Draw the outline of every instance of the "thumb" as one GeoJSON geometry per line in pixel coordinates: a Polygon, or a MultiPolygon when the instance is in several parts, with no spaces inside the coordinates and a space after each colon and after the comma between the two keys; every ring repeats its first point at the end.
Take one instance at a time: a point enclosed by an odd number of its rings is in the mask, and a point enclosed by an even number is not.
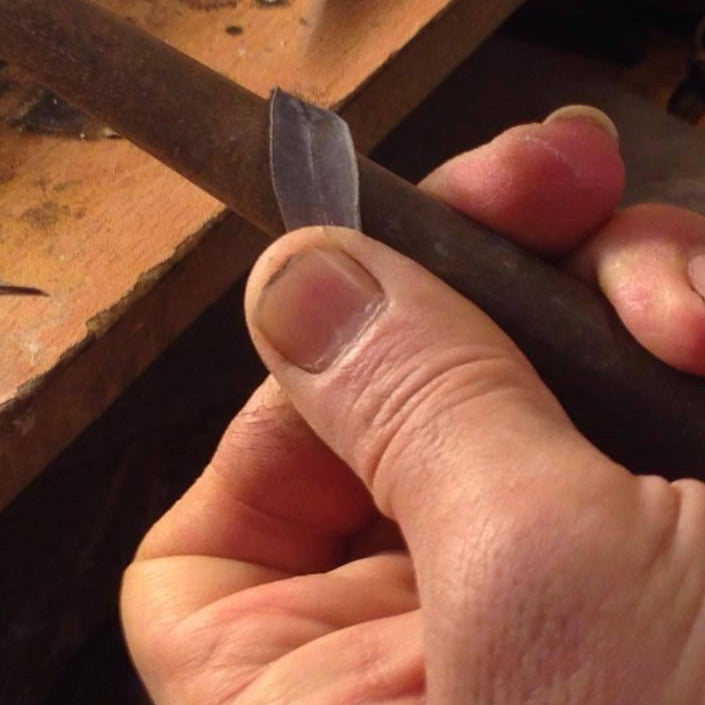
{"type": "Polygon", "coordinates": [[[252,271],[245,304],[252,337],[264,361],[310,426],[364,481],[382,512],[399,522],[409,541],[417,531],[425,536],[430,523],[444,520],[450,497],[480,493],[486,498],[491,487],[501,490],[519,465],[525,469],[534,461],[547,473],[546,453],[566,443],[570,456],[599,454],[575,431],[561,408],[515,345],[483,312],[414,262],[354,231],[337,228],[311,228],[291,233],[273,244],[252,271]]]}
{"type": "Polygon", "coordinates": [[[580,436],[518,349],[481,311],[415,263],[355,231],[315,227],[290,234],[272,245],[254,268],[246,294],[248,324],[262,358],[309,426],[364,480],[381,511],[397,521],[410,549],[423,610],[428,703],[540,702],[694,702],[693,693],[702,693],[701,667],[705,644],[692,642],[702,615],[704,572],[701,559],[705,494],[701,485],[670,486],[658,478],[636,478],[607,459],[580,436]]]}

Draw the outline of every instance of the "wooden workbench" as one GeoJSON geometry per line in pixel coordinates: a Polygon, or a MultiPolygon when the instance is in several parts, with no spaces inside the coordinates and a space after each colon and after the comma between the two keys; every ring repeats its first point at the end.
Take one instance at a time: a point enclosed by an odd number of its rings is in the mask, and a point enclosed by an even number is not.
{"type": "MultiPolygon", "coordinates": [[[[88,141],[22,133],[0,124],[0,279],[40,287],[50,294],[45,298],[0,297],[0,508],[7,505],[34,477],[123,391],[168,344],[245,271],[265,242],[258,232],[208,196],[122,139],[88,141]]],[[[102,4],[123,14],[155,34],[264,97],[278,85],[325,106],[338,109],[350,123],[359,151],[369,151],[510,13],[522,0],[459,0],[358,0],[354,3],[293,0],[286,2],[183,0],[102,0],[102,4]]]]}

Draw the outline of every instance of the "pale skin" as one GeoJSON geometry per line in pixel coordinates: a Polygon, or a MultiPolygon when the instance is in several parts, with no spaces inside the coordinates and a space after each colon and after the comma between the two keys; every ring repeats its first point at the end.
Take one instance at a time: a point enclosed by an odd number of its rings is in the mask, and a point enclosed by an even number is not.
{"type": "MultiPolygon", "coordinates": [[[[252,338],[271,375],[232,422],[210,464],[189,492],[148,532],[124,578],[121,613],[132,658],[157,705],[368,705],[647,705],[705,704],[705,486],[698,481],[637,477],[607,458],[581,436],[512,342],[481,312],[413,262],[352,230],[311,228],[287,235],[272,245],[257,263],[248,282],[246,309],[252,338]]],[[[698,375],[705,372],[705,280],[696,256],[705,246],[705,218],[672,207],[644,205],[617,212],[625,174],[617,143],[601,115],[573,109],[540,124],[521,126],[442,166],[421,187],[603,289],[636,339],[669,364],[698,375]]]]}

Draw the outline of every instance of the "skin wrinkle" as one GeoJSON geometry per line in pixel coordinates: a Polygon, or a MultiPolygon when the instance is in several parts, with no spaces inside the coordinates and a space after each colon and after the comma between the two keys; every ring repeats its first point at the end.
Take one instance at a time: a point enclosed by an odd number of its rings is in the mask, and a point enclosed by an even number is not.
{"type": "MultiPolygon", "coordinates": [[[[209,644],[207,652],[191,670],[197,673],[208,663],[207,678],[219,683],[222,679],[216,674],[221,670],[231,675],[232,663],[246,661],[248,673],[236,687],[227,691],[219,702],[239,702],[239,694],[248,702],[249,687],[270,670],[269,662],[275,663],[278,657],[327,635],[355,624],[348,615],[336,621],[334,611],[328,611],[328,619],[322,620],[320,615],[313,619],[303,612],[299,594],[301,589],[311,582],[304,577],[290,579],[286,588],[290,593],[289,601],[278,586],[273,587],[274,598],[266,600],[248,600],[246,594],[229,595],[189,616],[196,621],[205,621],[200,627],[186,621],[181,626],[189,638],[182,641],[192,644],[199,633],[208,634],[212,629],[220,638],[209,644]],[[290,645],[277,642],[276,652],[258,655],[256,660],[267,664],[262,667],[253,661],[253,647],[257,642],[255,636],[269,625],[269,618],[274,615],[293,617],[306,635],[294,639],[290,645]],[[240,642],[247,659],[234,658],[233,650],[240,642]],[[239,625],[235,631],[224,632],[220,627],[224,623],[239,625]]],[[[337,570],[327,575],[327,581],[334,581],[339,584],[339,592],[343,593],[353,591],[362,576],[350,578],[341,575],[337,570]]],[[[377,611],[387,614],[382,603],[394,604],[393,592],[400,589],[408,593],[408,584],[392,580],[389,584],[392,590],[377,594],[383,597],[377,611]]],[[[317,601],[313,598],[306,611],[313,609],[317,601]]],[[[416,604],[414,599],[409,607],[415,610],[416,604]]],[[[189,657],[194,653],[188,648],[189,657]]],[[[287,632],[291,638],[289,626],[287,632]]],[[[180,674],[184,668],[178,668],[180,674]]]]}
{"type": "MultiPolygon", "coordinates": [[[[203,612],[211,607],[211,604],[193,613],[188,614],[174,622],[169,629],[160,634],[159,642],[151,645],[152,652],[161,662],[161,670],[169,675],[171,681],[165,691],[174,693],[166,701],[175,702],[195,703],[199,701],[200,680],[210,678],[215,670],[212,665],[214,655],[217,651],[225,633],[217,624],[212,622],[204,627],[194,630],[192,624],[200,618],[203,612]],[[215,638],[210,638],[205,641],[197,637],[205,633],[215,633],[215,638]],[[190,691],[195,692],[195,697],[190,697],[190,691]],[[185,637],[179,635],[183,630],[185,637]],[[194,644],[198,644],[198,648],[194,648],[194,644]]],[[[215,705],[224,705],[232,695],[252,681],[249,673],[241,685],[216,698],[215,705]]],[[[240,670],[249,671],[249,664],[241,665],[240,670]]],[[[232,681],[234,674],[231,667],[228,679],[232,681]]],[[[212,693],[212,688],[208,687],[205,692],[212,693]]],[[[221,679],[215,678],[213,682],[219,683],[221,679]]]]}
{"type": "MultiPolygon", "coordinates": [[[[495,677],[489,676],[492,683],[491,690],[498,694],[496,702],[529,703],[558,702],[591,702],[582,694],[592,686],[592,680],[585,671],[587,659],[586,652],[590,652],[590,640],[582,636],[579,626],[587,620],[577,616],[578,605],[571,595],[562,595],[560,602],[564,606],[559,610],[559,600],[555,599],[546,615],[547,588],[538,584],[533,590],[527,593],[525,588],[519,588],[506,604],[508,613],[501,615],[506,624],[523,624],[521,632],[506,629],[496,634],[491,651],[495,677]],[[507,663],[507,653],[520,655],[517,664],[507,663]],[[513,680],[506,680],[506,673],[513,674],[513,680]],[[556,651],[556,644],[561,644],[560,650],[556,651]]],[[[558,586],[558,596],[564,590],[563,586],[558,586]]],[[[592,702],[606,702],[601,699],[592,702]]]]}
{"type": "Polygon", "coordinates": [[[538,147],[548,153],[553,157],[577,180],[582,180],[584,175],[581,168],[582,164],[580,161],[570,158],[561,150],[557,148],[547,140],[534,134],[528,134],[524,132],[519,139],[533,148],[538,147]]]}
{"type": "Polygon", "coordinates": [[[656,563],[672,554],[677,540],[679,527],[681,520],[682,506],[681,495],[674,485],[657,476],[648,476],[640,479],[639,484],[640,503],[644,513],[652,517],[649,526],[655,528],[656,542],[650,541],[652,557],[644,565],[643,570],[646,575],[653,570],[656,563]]]}
{"type": "MultiPolygon", "coordinates": [[[[299,534],[308,531],[312,537],[317,536],[330,542],[331,550],[338,543],[341,533],[323,530],[314,523],[307,524],[296,517],[292,519],[284,513],[275,514],[241,498],[233,495],[231,499],[231,511],[233,515],[239,516],[239,525],[247,527],[255,526],[259,527],[258,534],[267,537],[266,541],[270,546],[280,544],[284,548],[291,539],[291,530],[295,528],[299,534]]],[[[282,569],[281,550],[274,553],[278,558],[270,561],[260,560],[259,565],[274,570],[282,569]]],[[[139,550],[143,560],[151,560],[149,544],[139,550]]],[[[256,546],[259,541],[253,542],[252,551],[256,555],[256,546]]],[[[241,560],[251,560],[247,557],[241,556],[241,560]]],[[[172,554],[174,558],[181,554],[172,554]]]]}
{"type": "MultiPolygon", "coordinates": [[[[448,443],[460,443],[460,437],[446,434],[445,429],[457,424],[458,419],[469,426],[463,445],[473,447],[473,422],[469,411],[481,404],[485,424],[498,411],[497,419],[499,424],[511,423],[511,418],[504,417],[501,410],[515,404],[522,395],[534,406],[533,398],[524,389],[501,375],[507,360],[501,358],[464,361],[460,357],[442,371],[425,371],[416,378],[407,378],[407,384],[386,403],[388,416],[380,422],[374,421],[375,437],[381,439],[368,463],[369,478],[373,481],[375,497],[383,496],[389,500],[382,505],[385,510],[391,509],[390,503],[396,495],[396,482],[390,485],[386,468],[394,468],[399,448],[411,444],[433,449],[436,455],[452,456],[453,449],[448,443]],[[386,486],[383,493],[379,488],[379,477],[386,486]],[[490,380],[497,370],[497,378],[500,382],[490,380]]],[[[406,469],[405,484],[417,487],[432,478],[423,476],[428,472],[421,466],[406,469]]],[[[484,442],[477,438],[476,451],[483,451],[484,442]]],[[[454,470],[450,465],[445,472],[450,475],[454,470]]],[[[438,467],[432,479],[438,481],[438,467]]]]}
{"type": "Polygon", "coordinates": [[[691,664],[696,661],[690,652],[698,653],[703,648],[702,643],[698,644],[698,639],[705,642],[705,607],[701,606],[700,611],[693,623],[689,634],[682,652],[682,658],[676,669],[677,676],[674,680],[674,684],[667,695],[666,702],[699,703],[705,702],[705,680],[700,679],[698,687],[698,679],[694,678],[687,671],[686,664],[691,664]],[[693,687],[698,692],[683,693],[684,687],[681,683],[695,683],[693,687]],[[673,692],[678,690],[682,692],[673,692]]]}
{"type": "MultiPolygon", "coordinates": [[[[497,568],[493,577],[495,584],[515,587],[506,590],[506,599],[502,619],[508,624],[522,624],[520,633],[506,633],[497,641],[496,658],[501,662],[506,660],[505,640],[512,642],[519,641],[527,646],[525,650],[519,650],[519,662],[516,669],[519,684],[525,684],[523,688],[519,687],[519,702],[531,701],[533,693],[550,692],[557,684],[563,684],[579,670],[585,659],[582,650],[585,640],[584,628],[585,616],[577,616],[582,604],[567,589],[559,574],[555,575],[545,570],[539,571],[539,581],[532,580],[521,583],[515,567],[506,560],[507,556],[495,556],[497,568]],[[556,642],[561,644],[560,657],[556,658],[556,642]],[[516,577],[512,580],[502,577],[505,572],[516,577]],[[529,683],[533,684],[529,690],[525,689],[529,683]]],[[[528,556],[535,556],[554,564],[560,564],[563,559],[555,556],[556,550],[555,542],[551,541],[551,546],[534,546],[522,552],[528,556]]],[[[523,542],[530,536],[547,536],[545,531],[524,526],[519,538],[523,542]]],[[[515,554],[516,549],[503,540],[509,559],[515,554]]],[[[537,516],[536,522],[539,526],[543,522],[537,516]]]]}
{"type": "MultiPolygon", "coordinates": [[[[662,526],[658,531],[644,537],[638,537],[637,543],[642,543],[646,550],[646,555],[639,569],[640,583],[643,587],[642,594],[655,596],[652,600],[637,602],[635,622],[639,621],[640,615],[647,619],[652,615],[661,613],[686,598],[689,593],[684,589],[689,566],[681,564],[679,569],[673,553],[678,528],[680,508],[676,501],[676,511],[665,511],[662,501],[655,507],[644,506],[644,511],[655,517],[652,521],[662,526]],[[668,585],[659,587],[665,574],[668,578],[668,585]],[[659,568],[658,563],[667,563],[667,568],[659,568]]],[[[692,605],[684,605],[683,609],[673,610],[685,617],[692,612],[692,605]]],[[[659,478],[645,478],[650,485],[652,480],[661,482],[660,487],[671,488],[668,484],[659,478]]],[[[673,649],[673,654],[682,651],[682,645],[673,649]]],[[[673,629],[674,634],[678,633],[679,629],[673,629]]]]}
{"type": "MultiPolygon", "coordinates": [[[[271,644],[267,652],[258,657],[259,663],[251,662],[254,654],[253,647],[259,641],[250,637],[243,639],[246,658],[238,659],[233,653],[232,644],[238,640],[237,635],[227,632],[228,639],[222,639],[227,634],[219,627],[223,620],[211,620],[209,628],[219,634],[219,638],[214,640],[204,661],[208,665],[207,669],[195,669],[196,678],[191,680],[184,679],[184,685],[194,691],[195,695],[193,701],[194,705],[202,703],[202,693],[205,689],[200,686],[200,680],[204,680],[208,683],[222,683],[215,701],[216,705],[230,705],[241,702],[243,697],[247,701],[249,689],[270,671],[282,653],[288,653],[290,647],[277,644],[278,648],[272,653],[271,644]],[[233,663],[240,663],[243,673],[240,678],[233,678],[233,663]],[[222,649],[224,656],[217,656],[222,649]],[[219,673],[225,674],[224,679],[219,673]]],[[[320,637],[321,633],[331,633],[335,629],[334,625],[326,631],[323,625],[323,631],[315,637],[311,637],[309,641],[320,637]]],[[[193,643],[193,632],[187,628],[188,640],[184,639],[184,643],[193,643]]],[[[321,626],[320,621],[311,619],[308,623],[321,626]]],[[[179,688],[178,699],[174,702],[179,702],[183,691],[179,688]]],[[[261,631],[261,627],[256,627],[255,632],[261,631]]],[[[251,628],[244,631],[252,631],[251,628]]]]}
{"type": "MultiPolygon", "coordinates": [[[[521,130],[519,134],[505,135],[501,142],[503,148],[487,159],[489,177],[500,174],[502,178],[492,178],[493,189],[481,189],[482,200],[473,193],[475,206],[492,211],[498,210],[498,205],[505,203],[508,194],[518,191],[525,192],[525,199],[529,193],[535,191],[543,193],[543,185],[534,181],[525,184],[526,175],[512,165],[516,161],[522,164],[530,162],[525,153],[539,151],[550,155],[551,166],[554,170],[557,166],[568,174],[570,180],[581,182],[585,176],[581,168],[582,162],[570,157],[543,137],[521,130]],[[521,153],[521,159],[517,159],[516,149],[521,153]],[[518,180],[517,175],[522,175],[524,179],[518,180]],[[521,180],[521,187],[516,186],[521,180]]],[[[449,184],[459,196],[466,190],[463,174],[459,172],[450,175],[449,184]]],[[[534,159],[540,162],[541,158],[534,154],[534,159]]]]}
{"type": "MultiPolygon", "coordinates": [[[[272,423],[273,412],[276,412],[276,405],[269,407],[263,407],[243,410],[237,417],[236,426],[234,421],[221,442],[222,446],[236,448],[239,453],[244,441],[246,447],[260,451],[263,441],[270,447],[276,446],[278,441],[288,441],[288,435],[280,425],[272,423]]],[[[211,465],[216,473],[226,480],[233,470],[220,467],[224,464],[214,461],[211,465]]],[[[217,453],[215,459],[219,458],[217,453]]]]}
{"type": "MultiPolygon", "coordinates": [[[[480,211],[491,212],[496,211],[506,200],[506,194],[516,190],[516,177],[511,168],[508,173],[505,167],[506,158],[500,154],[492,154],[486,161],[487,178],[491,180],[493,188],[489,189],[485,188],[473,194],[473,206],[480,211]],[[501,174],[501,179],[496,178],[496,174],[501,174]]],[[[461,202],[466,200],[467,185],[464,170],[451,170],[443,177],[444,190],[455,194],[455,198],[461,202]]]]}
{"type": "MultiPolygon", "coordinates": [[[[691,480],[683,480],[672,483],[679,500],[679,520],[676,525],[674,548],[676,558],[683,566],[683,582],[676,587],[676,596],[693,594],[689,604],[679,611],[693,613],[693,618],[681,649],[683,663],[692,663],[694,659],[688,657],[689,651],[701,651],[705,642],[705,591],[702,586],[705,581],[705,569],[702,561],[692,561],[688,549],[697,535],[702,537],[705,511],[705,488],[701,483],[691,480]],[[693,522],[697,524],[691,535],[690,530],[693,522]],[[688,487],[689,493],[683,492],[688,487]],[[695,583],[691,588],[689,583],[695,583]]],[[[699,700],[685,699],[681,702],[705,702],[705,681],[703,681],[699,700]]],[[[688,673],[684,678],[688,681],[688,673]]]]}
{"type": "Polygon", "coordinates": [[[369,341],[369,349],[357,350],[352,375],[344,360],[334,382],[335,386],[358,389],[361,393],[349,395],[355,406],[344,410],[345,417],[360,418],[360,426],[370,430],[361,437],[366,444],[370,436],[376,439],[373,447],[354,448],[350,461],[356,461],[359,470],[369,487],[374,485],[374,479],[390,445],[395,437],[412,438],[422,434],[431,447],[438,447],[443,434],[437,430],[442,424],[437,419],[454,406],[460,406],[496,390],[497,380],[501,380],[501,388],[511,388],[523,380],[528,365],[521,356],[508,359],[505,352],[492,346],[482,347],[465,344],[433,350],[424,349],[408,351],[409,341],[416,336],[405,328],[402,335],[403,322],[393,320],[390,324],[374,331],[374,340],[369,341]],[[382,406],[376,407],[376,397],[369,405],[364,390],[370,386],[370,380],[375,380],[375,385],[391,391],[382,396],[382,406]],[[443,392],[451,391],[431,414],[418,411],[443,397],[443,392]],[[407,431],[402,430],[415,418],[423,419],[424,423],[407,431]],[[427,363],[430,358],[436,362],[430,368],[427,363]],[[465,378],[465,384],[458,384],[458,379],[465,378]]]}
{"type": "MultiPolygon", "coordinates": [[[[451,609],[434,613],[437,628],[436,633],[443,633],[449,638],[462,642],[469,637],[473,642],[481,626],[476,617],[462,622],[458,619],[458,615],[472,615],[472,606],[481,594],[483,584],[487,581],[490,570],[492,550],[497,529],[497,521],[486,515],[475,534],[472,541],[466,540],[448,542],[443,560],[435,551],[430,553],[437,562],[450,562],[457,567],[454,571],[437,570],[438,566],[431,564],[423,575],[434,576],[430,585],[421,583],[419,587],[422,605],[428,600],[451,606],[459,605],[462,611],[451,609]],[[458,566],[464,567],[461,577],[458,574],[458,566]],[[438,576],[453,576],[444,581],[438,576]],[[472,554],[472,560],[467,560],[468,554],[472,554]]],[[[428,641],[428,660],[433,661],[437,652],[433,643],[428,641]]],[[[439,539],[435,536],[421,533],[422,540],[426,539],[430,542],[435,542],[439,539]]],[[[474,649],[473,658],[486,658],[485,650],[481,649],[479,653],[474,649]]],[[[468,687],[481,686],[479,678],[468,687]]],[[[479,674],[483,672],[476,662],[475,672],[479,674]]],[[[466,649],[461,647],[456,653],[465,653],[466,649]]],[[[436,663],[439,669],[448,664],[436,663]]],[[[476,695],[476,701],[481,701],[476,695]]]]}
{"type": "MultiPolygon", "coordinates": [[[[224,456],[228,459],[227,448],[232,446],[239,454],[243,447],[257,450],[259,455],[263,455],[262,448],[275,450],[280,443],[291,443],[291,438],[307,434],[308,425],[283,395],[270,403],[251,408],[245,407],[231,423],[222,440],[221,445],[211,464],[217,473],[226,481],[232,472],[232,468],[227,469],[228,464],[218,461],[224,456]]],[[[264,384],[271,388],[276,384],[271,376],[264,384]]]]}
{"type": "MultiPolygon", "coordinates": [[[[325,530],[314,523],[307,523],[297,518],[293,519],[285,514],[275,514],[268,510],[263,510],[252,504],[233,497],[233,513],[238,506],[256,518],[254,523],[260,524],[266,523],[274,526],[279,525],[279,532],[271,528],[262,530],[262,533],[268,536],[268,542],[273,543],[272,538],[280,532],[286,538],[289,534],[288,529],[296,529],[298,533],[308,532],[312,535],[320,537],[334,545],[339,540],[341,533],[325,530]]],[[[273,570],[282,566],[270,565],[265,561],[260,564],[273,570]]]]}
{"type": "MultiPolygon", "coordinates": [[[[696,543],[705,530],[705,486],[701,481],[687,478],[674,481],[671,484],[678,498],[679,520],[677,526],[675,548],[679,557],[684,553],[688,556],[690,544],[696,543]]],[[[705,583],[705,562],[699,564],[703,573],[703,580],[705,583]]],[[[705,601],[705,594],[702,599],[705,601]]]]}
{"type": "MultiPolygon", "coordinates": [[[[385,644],[379,640],[379,635],[374,633],[368,632],[362,648],[364,655],[361,661],[363,677],[368,685],[370,691],[374,692],[379,690],[381,685],[389,688],[390,682],[388,671],[388,662],[390,658],[389,654],[385,652],[385,644]]],[[[418,665],[418,670],[423,672],[422,660],[420,657],[418,665]]]]}
{"type": "MultiPolygon", "coordinates": [[[[653,552],[653,543],[632,532],[622,541],[626,547],[641,546],[643,555],[640,559],[634,550],[624,552],[627,557],[636,557],[636,562],[632,559],[624,568],[637,575],[630,590],[621,597],[617,594],[606,600],[604,613],[600,614],[596,624],[602,623],[602,629],[606,636],[610,634],[610,625],[619,625],[624,605],[628,605],[635,609],[633,618],[626,629],[637,628],[639,635],[632,640],[642,645],[641,658],[648,652],[650,643],[660,644],[659,651],[663,651],[664,641],[653,633],[663,629],[657,617],[663,610],[663,605],[667,605],[677,589],[675,585],[665,589],[655,589],[649,584],[653,581],[643,582],[649,576],[644,573],[652,562],[648,555],[653,552]],[[657,598],[656,602],[652,599],[648,599],[650,595],[657,598]],[[664,597],[658,600],[660,593],[664,597]]],[[[617,672],[613,675],[617,682],[623,680],[629,672],[635,675],[625,683],[631,692],[640,689],[634,681],[639,671],[636,653],[632,653],[631,658],[623,659],[623,676],[617,672]]],[[[660,698],[654,699],[654,693],[643,693],[644,697],[653,702],[663,702],[660,698]]],[[[644,512],[642,507],[632,523],[639,526],[643,526],[638,517],[644,512]]],[[[660,669],[669,670],[661,657],[660,669]]],[[[673,629],[668,631],[675,635],[679,630],[675,624],[673,629]]],[[[665,649],[666,653],[672,653],[675,659],[677,651],[665,649]]],[[[657,552],[660,550],[662,542],[657,542],[657,552]]]]}
{"type": "Polygon", "coordinates": [[[306,644],[301,647],[301,651],[343,651],[342,656],[336,665],[337,679],[332,691],[321,693],[321,689],[330,686],[330,682],[321,682],[320,674],[316,671],[306,682],[305,690],[298,690],[296,700],[289,697],[280,701],[278,689],[276,699],[272,698],[267,676],[274,671],[275,676],[272,680],[290,679],[292,675],[290,664],[293,654],[287,654],[279,662],[280,667],[270,670],[261,683],[256,684],[255,691],[242,703],[270,703],[274,702],[291,703],[319,703],[327,705],[351,704],[374,702],[383,694],[386,698],[379,702],[388,702],[387,693],[374,695],[365,691],[364,671],[370,667],[370,660],[375,661],[375,668],[385,667],[402,668],[407,677],[402,684],[403,692],[408,691],[409,687],[420,688],[423,683],[423,670],[419,651],[420,639],[416,639],[416,632],[419,615],[417,609],[410,612],[382,618],[375,625],[357,624],[333,634],[326,635],[322,640],[323,644],[306,644]],[[390,625],[399,625],[407,639],[391,641],[390,625]],[[371,645],[359,656],[359,647],[361,640],[371,645]],[[374,634],[370,634],[370,626],[375,626],[374,634]],[[410,634],[409,622],[412,628],[410,634]]]}
{"type": "MultiPolygon", "coordinates": [[[[270,464],[261,449],[271,449],[271,456],[276,459],[282,452],[282,447],[291,447],[292,452],[301,452],[302,443],[313,444],[307,454],[308,462],[316,463],[325,462],[332,458],[332,452],[316,438],[310,428],[282,394],[271,378],[265,383],[274,388],[278,398],[277,403],[264,409],[256,409],[248,415],[252,422],[248,420],[243,429],[238,423],[232,424],[226,435],[223,443],[241,449],[243,439],[247,440],[254,436],[258,441],[255,447],[260,450],[256,461],[262,466],[270,464]],[[282,415],[274,416],[272,412],[278,407],[284,410],[285,426],[281,422],[282,415]]],[[[347,522],[329,531],[321,531],[320,525],[329,522],[328,513],[309,523],[288,503],[280,503],[281,513],[273,513],[268,509],[266,513],[285,522],[291,521],[321,536],[327,536],[334,539],[348,533],[351,528],[347,522]]],[[[229,472],[219,473],[225,482],[226,490],[243,494],[242,480],[234,486],[230,483],[229,472]]],[[[214,459],[214,464],[218,469],[222,463],[227,467],[228,449],[219,449],[214,459]]],[[[298,475],[294,473],[285,478],[288,487],[293,491],[297,488],[300,482],[298,475]]],[[[255,473],[248,484],[248,491],[252,492],[251,486],[257,487],[259,473],[255,473]]],[[[262,497],[254,495],[255,500],[271,503],[271,497],[269,493],[262,497]]],[[[359,487],[361,493],[368,494],[356,479],[352,481],[359,487]]],[[[360,517],[356,516],[352,518],[353,526],[358,526],[360,517]]],[[[320,487],[319,491],[324,492],[325,488],[320,487]]]]}

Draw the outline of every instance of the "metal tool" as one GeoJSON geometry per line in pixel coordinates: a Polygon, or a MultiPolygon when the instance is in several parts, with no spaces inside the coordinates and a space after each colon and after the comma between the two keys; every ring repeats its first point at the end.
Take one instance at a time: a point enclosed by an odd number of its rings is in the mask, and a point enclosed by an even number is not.
{"type": "Polygon", "coordinates": [[[334,113],[309,104],[281,90],[275,90],[270,101],[270,152],[272,181],[277,201],[286,229],[291,231],[308,225],[338,225],[360,230],[361,224],[359,205],[359,177],[354,146],[347,123],[334,113]]]}
{"type": "MultiPolygon", "coordinates": [[[[583,432],[608,453],[636,470],[660,471],[670,475],[692,474],[705,467],[705,381],[670,369],[641,348],[626,331],[606,301],[586,286],[421,192],[365,158],[358,156],[363,231],[419,262],[484,309],[516,341],[583,432]]],[[[233,208],[272,237],[284,231],[271,180],[268,131],[270,106],[263,100],[123,20],[85,0],[0,0],[0,55],[25,67],[50,89],[90,113],[233,208]]]]}
{"type": "Polygon", "coordinates": [[[29,286],[24,286],[5,283],[0,282],[0,295],[9,295],[32,296],[48,296],[47,292],[37,288],[29,286]]]}

